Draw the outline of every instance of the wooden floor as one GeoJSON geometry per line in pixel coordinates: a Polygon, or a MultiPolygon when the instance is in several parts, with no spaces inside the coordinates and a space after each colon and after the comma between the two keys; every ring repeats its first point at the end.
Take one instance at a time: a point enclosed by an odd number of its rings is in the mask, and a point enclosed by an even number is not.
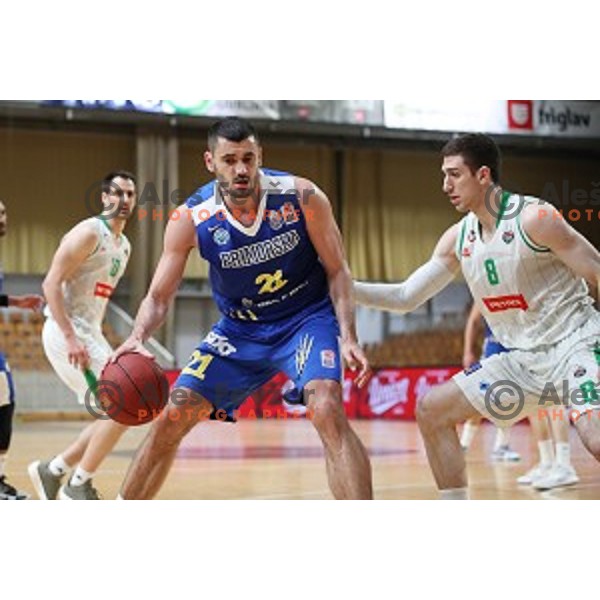
{"type": "MultiPolygon", "coordinates": [[[[164,499],[326,499],[331,497],[327,485],[320,441],[308,421],[247,420],[235,425],[216,423],[201,424],[185,439],[170,475],[158,498],[164,499]]],[[[523,462],[514,464],[494,464],[489,458],[495,432],[492,426],[484,423],[467,458],[472,499],[600,499],[600,467],[585,451],[576,434],[572,431],[573,462],[582,481],[577,486],[543,493],[516,484],[516,478],[527,470],[535,459],[527,425],[518,425],[513,430],[513,447],[523,455],[523,462]]],[[[436,499],[437,494],[416,425],[408,422],[354,421],[353,426],[367,447],[373,464],[375,498],[380,499],[436,499]]],[[[8,464],[9,482],[33,495],[33,490],[26,473],[27,463],[38,458],[48,458],[59,452],[78,434],[85,424],[76,422],[17,422],[8,464]]],[[[96,476],[95,484],[106,499],[114,498],[131,459],[147,428],[136,428],[128,432],[96,476]]]]}

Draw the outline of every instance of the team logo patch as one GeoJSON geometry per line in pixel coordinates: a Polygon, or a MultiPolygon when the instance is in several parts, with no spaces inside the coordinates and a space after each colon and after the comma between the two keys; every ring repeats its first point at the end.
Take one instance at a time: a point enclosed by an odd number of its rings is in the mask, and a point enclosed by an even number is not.
{"type": "Polygon", "coordinates": [[[219,228],[214,231],[213,235],[213,239],[216,244],[222,246],[227,244],[230,240],[230,233],[226,230],[222,228],[219,228]]]}
{"type": "Polygon", "coordinates": [[[584,366],[578,365],[575,370],[574,373],[574,377],[578,378],[582,377],[587,374],[587,370],[584,366]]]}
{"type": "Polygon", "coordinates": [[[285,223],[290,224],[298,222],[299,218],[296,210],[292,202],[287,202],[282,205],[281,211],[285,223]]]}
{"type": "Polygon", "coordinates": [[[505,231],[502,236],[502,239],[504,243],[509,244],[514,240],[515,235],[513,231],[505,231]]]}
{"type": "Polygon", "coordinates": [[[469,376],[476,372],[482,368],[482,366],[480,362],[476,362],[469,367],[465,369],[464,370],[464,375],[469,376]]]}
{"type": "Polygon", "coordinates": [[[271,228],[275,231],[280,230],[284,223],[284,218],[281,213],[277,210],[270,210],[268,217],[271,228]]]}
{"type": "Polygon", "coordinates": [[[333,369],[336,367],[336,356],[334,350],[321,350],[321,363],[324,368],[328,368],[333,369]]]}

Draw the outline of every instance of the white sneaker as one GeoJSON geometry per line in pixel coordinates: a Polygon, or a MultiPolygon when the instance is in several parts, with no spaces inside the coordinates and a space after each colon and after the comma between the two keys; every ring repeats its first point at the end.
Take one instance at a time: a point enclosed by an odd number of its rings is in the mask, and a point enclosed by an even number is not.
{"type": "Polygon", "coordinates": [[[550,473],[552,469],[552,465],[543,465],[539,463],[523,475],[517,478],[517,483],[521,485],[532,485],[534,482],[550,473]]]}
{"type": "Polygon", "coordinates": [[[519,453],[510,449],[510,448],[507,444],[496,449],[492,452],[491,457],[492,461],[499,462],[518,462],[522,459],[519,453]]]}
{"type": "Polygon", "coordinates": [[[554,465],[552,469],[545,476],[535,480],[531,485],[537,490],[546,490],[573,485],[579,482],[579,478],[575,470],[572,466],[566,466],[554,465]]]}

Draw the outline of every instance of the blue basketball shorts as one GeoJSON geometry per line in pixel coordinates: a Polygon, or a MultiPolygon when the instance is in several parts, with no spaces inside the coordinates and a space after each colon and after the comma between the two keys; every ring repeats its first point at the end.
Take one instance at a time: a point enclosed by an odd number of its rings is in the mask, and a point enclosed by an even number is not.
{"type": "Polygon", "coordinates": [[[339,326],[332,307],[329,303],[326,307],[318,307],[311,313],[307,311],[298,318],[267,324],[241,324],[225,317],[215,326],[193,353],[191,358],[175,383],[175,388],[182,387],[190,389],[203,397],[211,403],[216,411],[224,412],[231,418],[247,397],[266,383],[279,372],[284,372],[294,383],[298,389],[303,389],[309,382],[317,380],[332,380],[341,382],[342,370],[342,360],[339,341],[339,326]]]}

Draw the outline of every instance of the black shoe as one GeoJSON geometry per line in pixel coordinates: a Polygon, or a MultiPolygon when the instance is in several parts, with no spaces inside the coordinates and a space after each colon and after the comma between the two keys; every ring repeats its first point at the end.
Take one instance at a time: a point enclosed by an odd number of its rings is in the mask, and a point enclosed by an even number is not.
{"type": "Polygon", "coordinates": [[[19,491],[5,481],[5,476],[0,477],[0,478],[0,500],[25,500],[29,498],[27,494],[19,491]]]}
{"type": "Polygon", "coordinates": [[[289,405],[294,406],[305,406],[304,396],[302,388],[298,388],[292,380],[288,380],[281,389],[281,393],[283,401],[289,405]]]}

